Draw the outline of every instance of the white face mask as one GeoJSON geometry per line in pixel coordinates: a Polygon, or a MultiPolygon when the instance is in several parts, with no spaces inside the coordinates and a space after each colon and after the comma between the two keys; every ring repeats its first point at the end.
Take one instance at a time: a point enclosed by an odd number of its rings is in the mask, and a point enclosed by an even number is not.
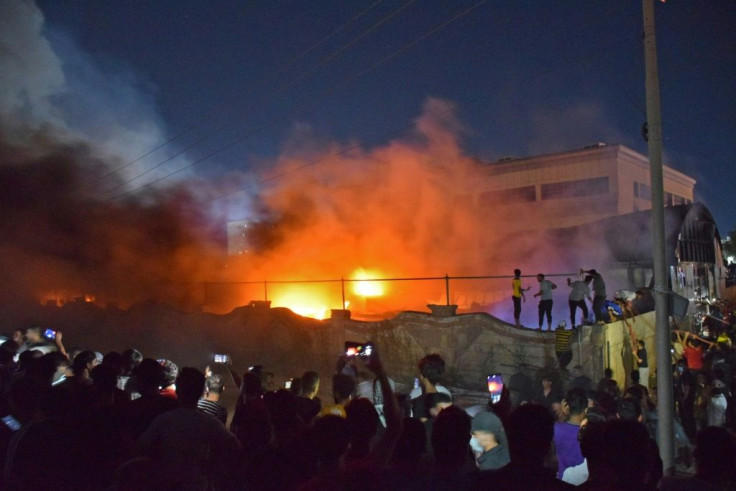
{"type": "Polygon", "coordinates": [[[474,453],[483,453],[484,451],[483,447],[480,444],[475,436],[471,436],[470,441],[469,443],[471,448],[474,453]]]}

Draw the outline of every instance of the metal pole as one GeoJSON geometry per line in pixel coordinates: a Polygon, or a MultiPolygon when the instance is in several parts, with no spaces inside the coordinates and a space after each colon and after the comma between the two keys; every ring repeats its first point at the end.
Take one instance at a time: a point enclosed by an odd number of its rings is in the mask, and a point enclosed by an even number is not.
{"type": "Polygon", "coordinates": [[[670,362],[669,291],[668,287],[665,244],[663,174],[662,165],[662,137],[654,13],[654,0],[643,0],[645,66],[646,70],[646,91],[649,152],[651,185],[654,281],[654,290],[656,309],[656,339],[658,414],[658,443],[665,476],[674,475],[674,409],[673,386],[670,362]]]}
{"type": "Polygon", "coordinates": [[[264,280],[264,301],[268,301],[268,297],[267,280],[264,280]]]}
{"type": "Polygon", "coordinates": [[[449,306],[450,304],[450,299],[449,280],[449,276],[447,273],[445,276],[446,296],[446,305],[449,306]]]}
{"type": "Polygon", "coordinates": [[[341,278],[341,284],[342,304],[342,309],[345,310],[346,310],[345,288],[345,282],[344,278],[345,277],[341,278]]]}

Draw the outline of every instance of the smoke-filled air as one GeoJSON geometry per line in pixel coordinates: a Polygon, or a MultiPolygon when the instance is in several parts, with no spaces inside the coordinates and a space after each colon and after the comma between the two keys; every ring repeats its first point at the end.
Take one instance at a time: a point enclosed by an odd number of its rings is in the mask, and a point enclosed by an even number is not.
{"type": "MultiPolygon", "coordinates": [[[[7,300],[57,302],[77,297],[124,306],[151,299],[221,311],[267,297],[273,304],[321,318],[325,310],[343,307],[340,283],[282,284],[232,284],[269,281],[499,275],[509,275],[519,266],[529,275],[538,271],[557,272],[588,265],[580,258],[570,258],[569,264],[548,264],[556,244],[536,237],[525,243],[521,236],[503,229],[511,217],[474,207],[472,199],[485,164],[462,151],[462,135],[466,132],[451,102],[428,97],[412,128],[382,145],[369,147],[353,141],[316,144],[312,141],[285,142],[280,157],[260,165],[260,174],[232,173],[219,181],[198,176],[194,167],[172,147],[169,161],[142,180],[134,177],[149,171],[140,156],[164,143],[167,137],[150,94],[139,87],[134,76],[119,69],[98,68],[69,40],[57,33],[53,49],[40,12],[31,2],[3,2],[0,8],[0,85],[4,87],[0,100],[0,267],[3,273],[0,295],[7,300]],[[234,219],[246,221],[243,254],[227,255],[227,222],[234,219]],[[187,171],[148,187],[144,184],[178,169],[187,171]]],[[[387,312],[446,301],[443,281],[347,282],[346,306],[360,310],[387,312]]],[[[468,281],[454,283],[453,303],[489,305],[507,298],[509,285],[468,281]]],[[[512,220],[520,223],[525,217],[513,215],[512,220]]]]}

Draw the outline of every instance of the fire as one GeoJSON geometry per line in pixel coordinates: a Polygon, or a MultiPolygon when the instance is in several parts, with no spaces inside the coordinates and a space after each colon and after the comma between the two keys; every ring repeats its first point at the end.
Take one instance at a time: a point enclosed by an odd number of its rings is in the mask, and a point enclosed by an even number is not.
{"type": "Polygon", "coordinates": [[[362,281],[357,281],[353,282],[353,293],[359,296],[366,297],[371,297],[384,296],[384,283],[373,280],[379,275],[366,271],[360,267],[354,272],[352,280],[364,280],[362,281]]]}
{"type": "Polygon", "coordinates": [[[309,317],[321,320],[330,317],[332,308],[341,308],[339,297],[330,291],[329,287],[307,286],[294,285],[281,288],[271,296],[272,307],[284,307],[289,309],[295,313],[304,317],[309,317]]]}

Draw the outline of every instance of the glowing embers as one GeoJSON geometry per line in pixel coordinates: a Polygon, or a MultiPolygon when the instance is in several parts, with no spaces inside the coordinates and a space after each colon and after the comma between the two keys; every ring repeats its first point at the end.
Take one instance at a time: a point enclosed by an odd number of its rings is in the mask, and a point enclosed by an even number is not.
{"type": "Polygon", "coordinates": [[[359,268],[353,273],[353,277],[351,279],[360,281],[352,281],[352,290],[355,295],[366,297],[374,297],[383,296],[385,293],[385,287],[383,282],[377,281],[374,279],[380,277],[379,275],[359,268]]]}
{"type": "Polygon", "coordinates": [[[302,316],[318,319],[330,318],[332,309],[349,309],[352,303],[361,312],[369,308],[366,304],[367,299],[386,296],[387,288],[385,282],[376,280],[382,276],[375,271],[369,271],[359,268],[353,272],[350,278],[343,281],[337,280],[332,280],[325,282],[286,284],[270,286],[268,295],[273,307],[285,307],[302,316]]]}
{"type": "Polygon", "coordinates": [[[282,307],[287,308],[300,316],[318,319],[325,319],[330,317],[332,308],[341,308],[340,288],[333,283],[328,284],[306,284],[280,285],[269,290],[269,295],[272,307],[282,307]]]}

